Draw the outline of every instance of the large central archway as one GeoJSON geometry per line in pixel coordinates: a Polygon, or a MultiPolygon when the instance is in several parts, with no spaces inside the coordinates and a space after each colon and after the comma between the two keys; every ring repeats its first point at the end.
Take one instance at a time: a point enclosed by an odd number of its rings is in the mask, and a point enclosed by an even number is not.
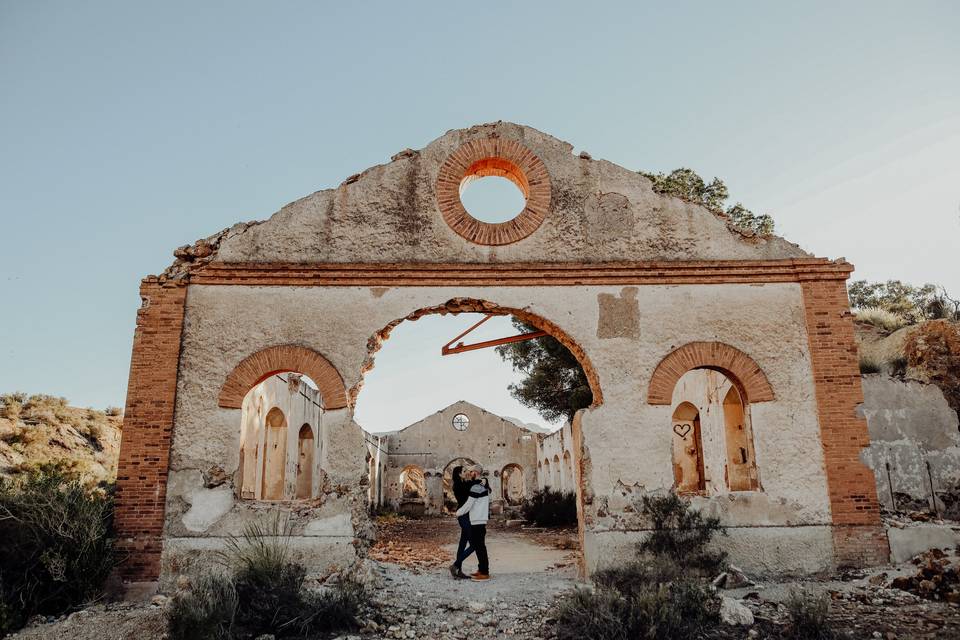
{"type": "Polygon", "coordinates": [[[474,313],[503,316],[512,316],[525,323],[545,332],[563,344],[575,357],[586,375],[593,397],[592,407],[602,404],[603,396],[599,381],[599,376],[584,349],[567,333],[552,321],[525,309],[500,305],[494,302],[473,298],[457,297],[435,306],[417,309],[404,317],[395,319],[371,336],[367,342],[368,355],[362,366],[360,380],[348,391],[350,406],[355,405],[359,393],[362,387],[364,374],[373,368],[375,356],[394,329],[404,321],[415,321],[422,317],[433,314],[445,315],[449,314],[474,313]]]}
{"type": "MultiPolygon", "coordinates": [[[[471,465],[478,461],[484,468],[483,475],[491,489],[491,517],[505,520],[517,517],[525,500],[532,497],[537,488],[536,431],[524,431],[531,450],[532,458],[520,464],[518,459],[498,460],[496,455],[488,456],[484,448],[466,447],[440,460],[439,450],[431,448],[429,437],[425,433],[414,431],[432,423],[429,417],[411,424],[404,423],[391,425],[396,431],[379,431],[385,428],[372,422],[373,427],[384,436],[387,448],[386,486],[394,486],[397,471],[414,459],[418,460],[428,477],[426,504],[428,508],[420,524],[411,524],[409,528],[420,527],[421,540],[434,537],[433,528],[443,524],[432,525],[429,519],[456,511],[456,502],[453,496],[451,470],[458,465],[471,465]]],[[[572,336],[553,321],[526,308],[502,305],[486,299],[456,296],[440,304],[418,308],[389,322],[369,337],[366,344],[368,354],[362,364],[359,378],[348,392],[349,404],[353,411],[354,419],[362,428],[367,425],[365,416],[369,401],[364,389],[365,375],[373,369],[382,348],[388,345],[392,333],[406,321],[414,322],[429,316],[487,315],[516,319],[552,337],[570,352],[582,369],[592,395],[591,408],[601,405],[603,398],[598,373],[586,352],[572,336]]],[[[584,494],[582,486],[573,476],[572,469],[582,456],[580,451],[574,451],[572,460],[567,461],[570,470],[565,479],[563,490],[575,494],[577,502],[582,502],[584,494]]],[[[583,567],[583,526],[570,534],[571,547],[563,547],[577,553],[576,566],[583,567]]],[[[423,416],[440,413],[441,404],[423,405],[423,416]]],[[[383,480],[378,470],[370,472],[369,485],[376,486],[383,480]]],[[[559,463],[553,466],[558,478],[546,483],[560,489],[559,478],[561,467],[559,463]]],[[[403,540],[392,540],[393,531],[385,531],[388,544],[406,544],[403,540]]],[[[447,335],[437,334],[437,347],[447,335]]],[[[393,418],[404,412],[398,408],[393,408],[393,418]]],[[[577,511],[579,517],[585,511],[581,506],[577,511]]],[[[405,355],[405,364],[410,365],[409,355],[405,355]]],[[[556,535],[565,535],[561,528],[556,535]]],[[[388,368],[396,366],[392,360],[388,368]]],[[[455,425],[448,433],[454,434],[455,425]]],[[[502,385],[507,388],[508,379],[502,385]]]]}

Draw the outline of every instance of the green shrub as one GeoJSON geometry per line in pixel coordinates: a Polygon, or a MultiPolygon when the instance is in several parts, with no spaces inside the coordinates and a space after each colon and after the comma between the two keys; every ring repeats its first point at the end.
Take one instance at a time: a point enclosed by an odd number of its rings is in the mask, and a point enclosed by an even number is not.
{"type": "Polygon", "coordinates": [[[565,493],[548,488],[537,492],[524,502],[521,509],[525,519],[543,527],[551,527],[572,525],[577,523],[577,511],[575,494],[569,492],[565,493]]]}
{"type": "Polygon", "coordinates": [[[168,629],[170,638],[180,640],[228,640],[231,636],[233,622],[237,609],[237,595],[233,582],[228,576],[212,573],[201,575],[192,582],[189,589],[177,593],[173,596],[168,613],[168,629]]]}
{"type": "Polygon", "coordinates": [[[356,627],[357,614],[370,603],[370,597],[363,585],[349,576],[342,577],[333,587],[317,593],[304,588],[306,568],[294,560],[290,547],[290,522],[278,515],[266,524],[254,523],[247,526],[240,536],[228,538],[227,548],[221,555],[221,560],[229,572],[226,576],[202,576],[189,591],[177,595],[167,620],[170,640],[193,640],[208,637],[224,640],[255,637],[266,634],[278,637],[307,637],[314,634],[356,627]]]}
{"type": "Polygon", "coordinates": [[[27,471],[13,480],[0,479],[0,602],[4,603],[0,610],[0,632],[18,627],[35,614],[58,615],[100,596],[104,582],[115,564],[111,535],[113,504],[111,493],[92,488],[60,465],[42,465],[27,471]]]}
{"type": "Polygon", "coordinates": [[[579,591],[562,596],[555,607],[556,631],[560,640],[618,640],[622,638],[640,638],[655,640],[697,636],[717,623],[719,606],[705,579],[724,565],[725,555],[707,549],[714,536],[724,531],[716,518],[705,518],[685,501],[672,493],[662,497],[644,497],[641,510],[652,522],[653,529],[649,537],[637,546],[637,559],[622,564],[598,570],[593,577],[596,587],[594,592],[579,591]]]}
{"type": "Polygon", "coordinates": [[[555,628],[557,640],[626,640],[636,637],[626,623],[630,616],[629,605],[626,599],[614,590],[601,588],[594,591],[583,589],[577,589],[561,596],[553,611],[553,616],[556,621],[555,628]]]}
{"type": "Polygon", "coordinates": [[[830,600],[827,594],[817,596],[801,590],[794,590],[784,602],[791,619],[791,623],[787,637],[793,640],[830,640],[834,638],[835,634],[830,625],[828,620],[830,600]]]}
{"type": "Polygon", "coordinates": [[[17,392],[13,393],[0,395],[0,416],[14,421],[19,418],[23,406],[27,398],[26,394],[17,392]]]}
{"type": "Polygon", "coordinates": [[[679,580],[667,584],[647,585],[641,588],[633,587],[626,593],[600,586],[594,591],[579,590],[561,597],[555,609],[557,637],[561,640],[614,640],[640,638],[655,640],[671,640],[675,638],[694,637],[717,622],[718,607],[707,587],[688,580],[679,580]]]}
{"type": "Polygon", "coordinates": [[[705,517],[698,511],[691,508],[689,502],[672,492],[662,496],[643,496],[640,511],[651,520],[652,528],[649,534],[638,546],[638,555],[664,559],[684,569],[703,575],[714,575],[725,568],[726,553],[709,549],[708,545],[717,534],[727,534],[715,517],[705,517]]]}
{"type": "Polygon", "coordinates": [[[686,573],[683,567],[670,560],[662,558],[643,558],[616,566],[610,566],[599,569],[593,574],[592,579],[597,585],[626,594],[686,578],[686,573]]]}

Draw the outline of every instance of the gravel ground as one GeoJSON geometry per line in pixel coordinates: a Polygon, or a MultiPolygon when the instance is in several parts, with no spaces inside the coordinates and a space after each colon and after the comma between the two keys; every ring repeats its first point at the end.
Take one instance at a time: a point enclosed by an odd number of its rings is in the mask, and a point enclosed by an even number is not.
{"type": "MultiPolygon", "coordinates": [[[[448,521],[390,523],[391,530],[384,533],[374,556],[365,566],[377,607],[361,616],[362,629],[336,638],[355,640],[378,638],[435,640],[505,638],[549,640],[552,635],[550,609],[559,594],[577,587],[575,550],[570,550],[572,531],[554,532],[493,528],[488,537],[493,578],[487,582],[453,580],[446,569],[452,554],[456,530],[448,521]]],[[[784,638],[790,623],[783,601],[798,586],[808,591],[829,594],[832,601],[830,619],[840,638],[892,640],[897,639],[960,640],[960,606],[927,599],[888,586],[894,578],[917,573],[918,564],[908,564],[843,575],[827,581],[768,582],[720,592],[739,601],[752,611],[756,622],[750,627],[720,626],[708,634],[710,639],[784,638]]],[[[19,640],[160,640],[164,638],[163,604],[121,604],[99,605],[57,620],[37,620],[32,626],[10,637],[19,640]]]]}

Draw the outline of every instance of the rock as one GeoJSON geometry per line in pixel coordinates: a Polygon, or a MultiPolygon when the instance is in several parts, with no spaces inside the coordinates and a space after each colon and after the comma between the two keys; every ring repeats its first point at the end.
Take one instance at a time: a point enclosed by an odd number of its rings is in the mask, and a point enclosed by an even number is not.
{"type": "Polygon", "coordinates": [[[275,636],[271,634],[263,634],[261,635],[256,637],[255,640],[275,640],[275,636]]]}
{"type": "Polygon", "coordinates": [[[721,619],[725,624],[732,625],[743,625],[748,626],[754,624],[754,617],[752,611],[738,600],[727,597],[721,597],[720,615],[721,619]]]}
{"type": "Polygon", "coordinates": [[[161,607],[165,605],[168,602],[169,598],[161,594],[157,594],[151,598],[150,604],[154,606],[161,607]]]}
{"type": "Polygon", "coordinates": [[[487,603],[478,601],[470,601],[467,606],[469,610],[473,613],[478,614],[486,612],[489,608],[489,605],[487,603]]]}
{"type": "Polygon", "coordinates": [[[875,586],[880,586],[885,583],[888,575],[884,572],[873,576],[868,579],[868,583],[875,586]]]}
{"type": "Polygon", "coordinates": [[[737,567],[730,564],[726,572],[728,578],[723,588],[732,589],[755,585],[752,581],[748,579],[745,573],[737,567]]]}

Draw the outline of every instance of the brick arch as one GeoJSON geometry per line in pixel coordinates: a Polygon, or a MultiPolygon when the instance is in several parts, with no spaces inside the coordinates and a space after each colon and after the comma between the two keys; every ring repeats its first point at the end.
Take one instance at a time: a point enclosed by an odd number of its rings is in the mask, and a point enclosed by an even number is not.
{"type": "Polygon", "coordinates": [[[317,386],[325,409],[338,409],[347,406],[347,394],[343,380],[336,368],[321,354],[306,347],[294,345],[280,345],[267,348],[250,355],[238,364],[228,376],[221,389],[218,403],[220,407],[240,409],[244,398],[251,388],[271,375],[286,371],[291,371],[304,374],[313,380],[317,386]]]}
{"type": "Polygon", "coordinates": [[[540,158],[518,141],[499,138],[486,138],[466,142],[448,156],[438,173],[436,185],[437,204],[444,220],[455,233],[474,243],[493,246],[513,243],[527,237],[540,227],[550,210],[551,196],[551,183],[549,173],[540,158]],[[483,222],[473,217],[464,207],[460,198],[460,189],[473,179],[489,176],[503,177],[514,183],[522,192],[526,201],[523,211],[511,220],[499,223],[483,222]]]}
{"type": "Polygon", "coordinates": [[[774,399],[774,393],[765,374],[757,363],[745,353],[729,345],[719,342],[692,342],[679,347],[663,358],[654,371],[648,387],[648,404],[659,405],[671,405],[675,385],[684,374],[692,369],[703,368],[717,370],[730,377],[742,392],[746,403],[770,401],[774,399]]]}
{"type": "Polygon", "coordinates": [[[513,307],[504,307],[489,301],[470,298],[453,298],[440,305],[420,309],[391,322],[367,340],[368,355],[361,368],[361,379],[349,390],[350,404],[354,404],[363,385],[363,376],[374,367],[374,357],[394,328],[405,320],[416,320],[426,315],[435,314],[483,313],[493,315],[510,315],[527,324],[545,332],[559,341],[572,353],[583,369],[593,396],[592,408],[598,406],[604,402],[598,374],[583,348],[558,326],[552,322],[527,310],[513,307]]]}

